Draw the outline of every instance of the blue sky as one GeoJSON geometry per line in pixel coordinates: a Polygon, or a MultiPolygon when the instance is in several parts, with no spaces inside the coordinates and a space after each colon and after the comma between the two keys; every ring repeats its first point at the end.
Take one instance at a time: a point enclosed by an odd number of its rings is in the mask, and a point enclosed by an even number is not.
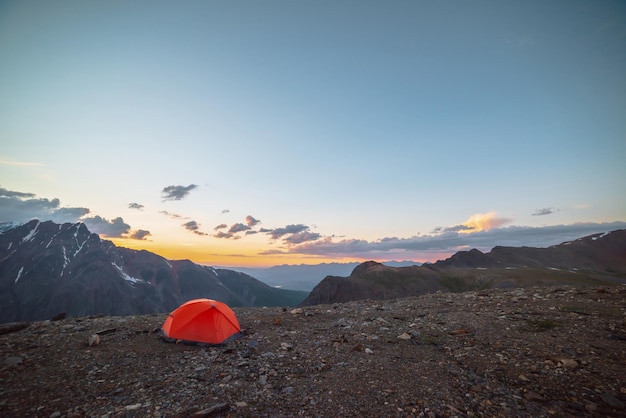
{"type": "Polygon", "coordinates": [[[0,222],[33,218],[84,222],[95,232],[131,248],[144,248],[166,256],[224,265],[250,265],[370,259],[436,259],[469,246],[488,250],[495,245],[550,245],[590,233],[626,227],[626,3],[619,1],[420,1],[260,2],[2,1],[0,11],[0,222]]]}

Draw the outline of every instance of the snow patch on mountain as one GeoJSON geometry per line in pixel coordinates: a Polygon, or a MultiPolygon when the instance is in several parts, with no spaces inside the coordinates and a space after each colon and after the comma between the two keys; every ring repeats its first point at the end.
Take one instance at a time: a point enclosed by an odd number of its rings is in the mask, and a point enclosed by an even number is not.
{"type": "MultiPolygon", "coordinates": [[[[76,239],[76,243],[78,247],[78,248],[74,253],[74,257],[83,249],[83,245],[84,246],[88,239],[88,238],[83,241],[83,242],[79,244],[78,241],[77,237],[76,239]]],[[[75,236],[76,238],[76,235],[75,236]]]]}
{"type": "Polygon", "coordinates": [[[37,233],[38,231],[39,226],[41,222],[39,221],[37,221],[37,222],[33,229],[23,238],[22,239],[22,243],[27,242],[33,239],[37,233]]]}
{"type": "Polygon", "coordinates": [[[142,280],[136,278],[131,276],[123,270],[123,268],[114,262],[112,262],[112,265],[119,271],[120,275],[123,279],[132,283],[136,283],[142,281],[142,280]]]}
{"type": "Polygon", "coordinates": [[[17,283],[21,276],[24,268],[23,265],[18,272],[16,279],[15,278],[15,283],[17,283]]]}

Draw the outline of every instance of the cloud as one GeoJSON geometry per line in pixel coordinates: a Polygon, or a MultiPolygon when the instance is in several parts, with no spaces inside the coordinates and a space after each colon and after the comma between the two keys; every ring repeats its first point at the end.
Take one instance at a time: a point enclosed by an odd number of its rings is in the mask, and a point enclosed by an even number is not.
{"type": "Polygon", "coordinates": [[[241,237],[232,233],[220,231],[213,235],[213,236],[217,238],[224,239],[234,239],[236,240],[241,238],[241,237]]]}
{"type": "Polygon", "coordinates": [[[139,229],[141,230],[134,231],[130,236],[130,238],[138,240],[146,240],[147,235],[148,236],[151,236],[151,233],[149,231],[139,229]]]}
{"type": "Polygon", "coordinates": [[[223,209],[221,212],[221,214],[225,214],[230,212],[230,210],[228,209],[223,209]]]}
{"type": "Polygon", "coordinates": [[[90,213],[90,210],[86,208],[60,208],[55,210],[53,215],[52,220],[58,223],[64,223],[68,222],[70,223],[74,223],[80,220],[84,216],[90,213]]]}
{"type": "Polygon", "coordinates": [[[282,228],[277,228],[268,230],[264,230],[261,232],[265,232],[270,235],[272,239],[276,240],[282,237],[287,234],[295,234],[306,231],[310,228],[306,225],[300,224],[292,224],[286,226],[282,228]]]}
{"type": "Polygon", "coordinates": [[[293,245],[311,241],[315,241],[323,237],[318,233],[314,233],[306,231],[303,232],[295,233],[283,239],[284,243],[293,245]]]}
{"type": "Polygon", "coordinates": [[[242,223],[235,223],[237,224],[234,224],[229,228],[228,232],[234,234],[239,232],[246,231],[251,229],[249,226],[245,225],[242,223]]]}
{"type": "Polygon", "coordinates": [[[8,190],[4,188],[0,188],[0,196],[4,197],[19,198],[21,199],[26,198],[34,198],[36,195],[33,193],[29,193],[13,191],[8,190]]]}
{"type": "Polygon", "coordinates": [[[506,218],[502,218],[496,217],[495,212],[489,212],[483,214],[479,213],[472,215],[462,224],[449,227],[438,227],[433,230],[435,234],[449,232],[472,233],[491,229],[497,227],[499,227],[511,222],[513,220],[506,218]]]}
{"type": "Polygon", "coordinates": [[[462,224],[464,228],[457,230],[460,232],[467,233],[474,232],[487,231],[493,228],[497,228],[511,222],[513,220],[506,218],[502,218],[496,217],[495,211],[482,214],[480,213],[472,215],[469,219],[462,224]]]}
{"type": "Polygon", "coordinates": [[[131,228],[130,225],[126,224],[120,216],[109,221],[102,217],[96,215],[95,217],[85,218],[81,221],[86,225],[90,232],[112,238],[127,238],[131,228]]]}
{"type": "Polygon", "coordinates": [[[143,210],[144,207],[145,206],[137,203],[130,203],[128,206],[128,208],[133,209],[143,210]]]}
{"type": "Polygon", "coordinates": [[[256,219],[250,215],[247,215],[245,221],[246,219],[246,224],[251,227],[256,226],[261,221],[256,219]]]}
{"type": "Polygon", "coordinates": [[[36,198],[36,194],[8,190],[4,188],[0,188],[0,222],[26,222],[32,219],[38,219],[42,221],[51,220],[58,223],[63,223],[68,222],[75,223],[82,217],[90,213],[89,209],[80,207],[66,208],[61,208],[59,199],[36,198]]]}
{"type": "Polygon", "coordinates": [[[465,225],[454,225],[456,226],[448,227],[439,227],[434,229],[433,233],[450,232],[454,232],[471,231],[475,228],[465,225]]]}
{"type": "MultiPolygon", "coordinates": [[[[249,215],[245,219],[246,223],[236,223],[230,226],[227,232],[219,232],[213,235],[214,237],[219,238],[224,238],[229,239],[233,238],[238,239],[242,237],[235,235],[241,232],[245,232],[245,235],[250,235],[258,233],[260,231],[253,231],[251,228],[261,222],[260,221],[249,215]]],[[[216,230],[227,228],[227,224],[219,224],[213,229],[216,230]]]]}
{"type": "Polygon", "coordinates": [[[612,222],[610,223],[580,223],[539,227],[519,226],[497,227],[470,233],[463,231],[453,231],[449,228],[440,228],[441,232],[407,238],[389,237],[371,241],[356,239],[344,239],[336,241],[331,237],[304,242],[286,247],[280,250],[273,249],[262,253],[262,255],[277,254],[296,254],[332,258],[379,259],[390,259],[400,257],[404,259],[423,260],[428,259],[432,261],[447,257],[460,250],[478,249],[484,252],[489,251],[496,246],[516,246],[547,247],[596,233],[601,233],[626,228],[626,222],[612,222]],[[434,254],[437,258],[432,259],[428,256],[434,254]]]}
{"type": "Polygon", "coordinates": [[[183,224],[182,225],[185,229],[198,235],[208,235],[205,233],[200,231],[199,228],[200,226],[196,221],[192,220],[183,224]]]}
{"type": "Polygon", "coordinates": [[[28,162],[16,161],[0,160],[0,165],[24,166],[32,166],[36,167],[43,166],[43,164],[38,162],[28,162]]]}
{"type": "Polygon", "coordinates": [[[159,211],[159,213],[163,214],[173,219],[189,219],[189,217],[185,217],[181,215],[173,213],[167,212],[169,211],[161,210],[163,211],[159,211]]]}
{"type": "Polygon", "coordinates": [[[198,187],[196,184],[191,184],[187,186],[182,186],[178,185],[178,186],[173,185],[165,187],[162,191],[162,200],[165,201],[180,200],[186,197],[190,192],[192,190],[198,187]]]}
{"type": "Polygon", "coordinates": [[[540,216],[549,215],[555,212],[556,211],[551,208],[544,208],[540,209],[536,209],[536,211],[530,216],[540,216]]]}

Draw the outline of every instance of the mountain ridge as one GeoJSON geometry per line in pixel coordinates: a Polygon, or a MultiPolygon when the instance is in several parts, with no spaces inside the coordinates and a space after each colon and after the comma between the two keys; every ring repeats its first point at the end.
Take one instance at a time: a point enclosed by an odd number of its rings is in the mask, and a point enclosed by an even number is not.
{"type": "Polygon", "coordinates": [[[273,288],[243,273],[233,274],[226,270],[199,265],[187,260],[168,260],[151,252],[118,247],[90,232],[83,223],[57,224],[51,221],[33,220],[25,224],[2,229],[0,233],[0,322],[22,321],[48,319],[60,313],[73,317],[98,314],[113,315],[130,315],[169,312],[187,300],[202,297],[218,299],[232,306],[297,305],[307,293],[273,288]]]}
{"type": "Polygon", "coordinates": [[[364,299],[389,299],[410,296],[439,291],[450,291],[454,292],[490,288],[525,287],[535,285],[579,284],[583,285],[626,284],[626,230],[617,230],[607,233],[598,233],[545,248],[495,246],[488,254],[475,249],[457,252],[447,259],[419,266],[391,267],[372,261],[366,262],[356,267],[348,277],[328,276],[317,285],[300,306],[332,303],[341,303],[364,299]]]}

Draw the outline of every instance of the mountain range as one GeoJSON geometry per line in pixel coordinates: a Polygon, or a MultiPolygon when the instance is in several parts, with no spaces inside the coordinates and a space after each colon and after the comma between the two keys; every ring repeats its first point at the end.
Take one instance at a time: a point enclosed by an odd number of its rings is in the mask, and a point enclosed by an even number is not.
{"type": "Polygon", "coordinates": [[[187,300],[204,297],[221,300],[232,306],[295,306],[306,297],[307,293],[273,288],[246,274],[230,270],[198,265],[188,260],[169,260],[147,251],[138,251],[120,247],[91,233],[83,223],[58,224],[48,221],[33,220],[25,224],[3,224],[0,228],[0,322],[27,321],[49,319],[60,314],[72,317],[100,314],[109,315],[130,315],[169,312],[187,300]]]}
{"type": "Polygon", "coordinates": [[[263,278],[269,283],[283,282],[285,286],[318,283],[311,292],[290,290],[273,287],[244,272],[200,265],[187,260],[169,260],[148,251],[140,251],[119,247],[89,231],[83,223],[56,224],[50,221],[33,220],[25,224],[0,224],[0,323],[51,319],[56,316],[129,315],[169,312],[187,300],[204,297],[221,300],[232,306],[301,306],[369,299],[392,299],[439,291],[454,292],[492,288],[505,288],[544,285],[591,285],[626,284],[626,229],[592,235],[546,248],[518,247],[495,247],[487,254],[475,249],[459,252],[447,259],[431,263],[398,267],[371,261],[360,264],[331,263],[319,266],[276,266],[263,278]],[[322,281],[316,281],[310,272],[352,268],[350,276],[327,275],[322,281]],[[308,270],[310,275],[303,279],[302,272],[308,270]]]}
{"type": "Polygon", "coordinates": [[[542,285],[585,285],[626,284],[626,229],[592,235],[546,248],[520,247],[494,247],[488,254],[475,249],[459,252],[447,259],[431,264],[396,268],[370,261],[357,266],[348,277],[328,276],[317,285],[303,302],[302,306],[367,299],[391,299],[439,291],[456,292],[492,288],[524,287],[542,285]]]}

